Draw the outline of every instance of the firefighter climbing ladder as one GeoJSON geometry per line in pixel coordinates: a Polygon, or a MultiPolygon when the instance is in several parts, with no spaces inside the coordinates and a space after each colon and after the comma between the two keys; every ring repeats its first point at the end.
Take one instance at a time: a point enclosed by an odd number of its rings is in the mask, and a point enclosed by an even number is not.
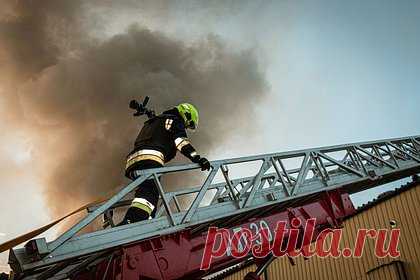
{"type": "MultiPolygon", "coordinates": [[[[171,173],[192,172],[200,167],[196,164],[171,166],[143,171],[140,177],[122,189],[106,202],[89,208],[87,215],[72,227],[53,241],[48,242],[43,238],[31,240],[24,249],[10,249],[9,261],[15,273],[23,279],[66,279],[89,266],[98,265],[99,261],[109,260],[105,271],[108,272],[114,249],[126,246],[135,246],[145,240],[164,237],[170,238],[178,233],[187,232],[191,235],[198,234],[206,231],[209,225],[220,225],[229,226],[269,211],[280,205],[303,205],[309,201],[313,201],[323,193],[339,190],[343,193],[350,194],[416,174],[420,172],[420,136],[408,137],[301,150],[221,160],[211,162],[212,169],[208,172],[202,186],[165,193],[162,181],[157,179],[162,175],[171,173]],[[155,219],[117,227],[112,219],[112,210],[128,204],[127,196],[140,184],[149,178],[156,181],[161,197],[159,210],[155,219]],[[101,215],[107,218],[110,227],[94,232],[77,234],[101,215]],[[231,169],[239,164],[244,171],[257,167],[258,171],[244,177],[232,178],[231,169]],[[180,198],[187,195],[191,197],[189,205],[183,207],[180,198]],[[292,163],[298,167],[292,168],[287,167],[292,163]]],[[[160,273],[162,279],[171,279],[160,273]]],[[[102,279],[108,279],[105,274],[102,279]]],[[[222,265],[217,268],[222,269],[222,265]]]]}

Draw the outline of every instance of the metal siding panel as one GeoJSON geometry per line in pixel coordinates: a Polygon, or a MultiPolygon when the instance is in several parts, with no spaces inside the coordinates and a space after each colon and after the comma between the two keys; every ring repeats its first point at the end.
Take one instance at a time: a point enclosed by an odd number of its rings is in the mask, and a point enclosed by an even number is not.
{"type": "MultiPolygon", "coordinates": [[[[375,229],[379,229],[383,227],[383,223],[382,220],[379,215],[381,213],[383,216],[383,208],[384,204],[380,205],[378,205],[372,208],[372,210],[373,211],[364,213],[364,215],[369,216],[371,216],[373,220],[373,224],[370,225],[370,227],[375,229]]],[[[368,257],[373,259],[375,264],[374,267],[380,266],[383,262],[381,261],[383,260],[376,257],[374,251],[375,253],[375,245],[372,239],[369,239],[369,243],[372,244],[372,249],[369,250],[368,254],[363,257],[366,258],[368,257]]],[[[370,269],[373,268],[372,266],[370,269]]]]}
{"type": "Polygon", "coordinates": [[[295,258],[294,261],[295,261],[295,265],[291,267],[293,267],[293,275],[297,275],[297,279],[302,280],[304,279],[304,274],[305,272],[303,271],[301,262],[299,258],[295,258]]]}
{"type": "Polygon", "coordinates": [[[289,264],[286,258],[282,257],[281,260],[282,260],[281,265],[282,263],[282,269],[288,273],[286,274],[289,279],[295,279],[293,278],[292,269],[293,267],[289,264]]]}
{"type": "Polygon", "coordinates": [[[290,278],[291,279],[299,279],[296,276],[296,274],[294,270],[295,270],[295,266],[291,265],[288,260],[287,258],[283,257],[284,262],[283,263],[283,267],[287,269],[288,275],[290,278]]]}
{"type": "Polygon", "coordinates": [[[314,270],[316,267],[316,274],[314,271],[314,275],[318,275],[315,277],[318,279],[325,279],[325,274],[324,269],[325,271],[325,266],[322,262],[322,259],[320,258],[315,257],[316,265],[315,267],[314,265],[314,270]]]}
{"type": "Polygon", "coordinates": [[[289,264],[289,265],[292,269],[291,268],[292,276],[296,276],[296,279],[301,280],[303,279],[303,274],[304,272],[299,268],[301,267],[299,262],[296,258],[295,262],[295,266],[294,264],[293,266],[289,264]]]}
{"type": "MultiPolygon", "coordinates": [[[[344,226],[343,231],[343,238],[344,242],[343,246],[347,247],[351,245],[354,239],[353,234],[353,230],[355,227],[355,220],[348,220],[342,225],[344,226]]],[[[342,279],[350,279],[352,273],[348,264],[349,260],[345,258],[341,258],[341,265],[340,269],[341,271],[342,279]]]]}
{"type": "MultiPolygon", "coordinates": [[[[331,258],[326,258],[324,259],[320,259],[320,262],[321,264],[324,268],[323,272],[324,272],[323,276],[325,280],[326,279],[331,278],[329,277],[334,276],[337,274],[334,272],[334,268],[333,259],[331,258]]],[[[327,248],[329,248],[331,243],[332,243],[332,239],[333,238],[329,237],[326,243],[327,244],[327,248]]]]}
{"type": "Polygon", "coordinates": [[[277,258],[274,262],[275,266],[272,271],[272,274],[270,274],[270,278],[277,279],[283,279],[280,277],[286,278],[287,280],[287,276],[288,272],[283,268],[283,264],[284,262],[283,258],[277,258]]]}
{"type": "MultiPolygon", "coordinates": [[[[278,271],[276,271],[276,275],[278,275],[282,277],[288,277],[289,272],[288,270],[284,268],[284,259],[282,258],[278,258],[277,263],[278,267],[278,271]]],[[[278,278],[273,278],[276,279],[278,278]]],[[[281,279],[280,277],[279,279],[281,279]]]]}
{"type": "MultiPolygon", "coordinates": [[[[413,189],[412,195],[415,207],[412,208],[414,220],[413,223],[415,225],[420,225],[420,189],[419,187],[414,190],[413,189]]],[[[415,274],[419,279],[420,277],[420,250],[419,246],[420,242],[420,233],[416,232],[415,236],[416,236],[416,243],[415,249],[416,253],[415,256],[415,260],[417,265],[415,267],[415,274]]]]}
{"type": "Polygon", "coordinates": [[[301,270],[303,271],[303,275],[313,272],[314,268],[314,265],[313,260],[314,259],[310,258],[309,259],[305,261],[303,257],[301,257],[302,259],[302,266],[303,266],[301,270]]]}
{"type": "MultiPolygon", "coordinates": [[[[391,229],[390,223],[390,219],[393,219],[398,214],[393,212],[395,211],[393,206],[398,207],[398,199],[396,200],[392,200],[386,201],[389,203],[385,203],[385,204],[383,208],[386,213],[386,216],[384,216],[384,224],[386,225],[383,227],[389,230],[391,229]]],[[[382,260],[387,263],[391,262],[396,259],[387,256],[382,260]]],[[[386,243],[386,246],[390,244],[389,240],[390,236],[390,232],[388,232],[386,243]]],[[[390,272],[389,268],[384,270],[385,271],[388,276],[390,272]]]]}
{"type": "MultiPolygon", "coordinates": [[[[315,269],[315,265],[316,261],[314,258],[310,258],[306,261],[303,261],[303,263],[304,269],[303,269],[305,274],[308,274],[313,273],[314,269],[315,269]]],[[[302,258],[303,260],[303,257],[302,258]]]]}
{"type": "Polygon", "coordinates": [[[281,258],[279,258],[275,261],[276,265],[276,270],[273,270],[273,274],[274,273],[272,277],[274,279],[283,279],[279,277],[287,277],[288,273],[283,267],[284,260],[281,258]]]}
{"type": "Polygon", "coordinates": [[[273,268],[273,273],[274,273],[272,278],[275,279],[283,279],[279,277],[286,277],[287,273],[288,272],[283,269],[282,268],[282,263],[285,262],[281,259],[277,259],[275,262],[276,265],[275,270],[273,268]]]}
{"type": "MultiPolygon", "coordinates": [[[[328,259],[323,259],[322,262],[323,262],[326,269],[325,271],[327,275],[327,278],[324,279],[327,279],[332,277],[330,276],[334,276],[335,279],[337,276],[337,274],[335,270],[335,265],[334,258],[326,258],[328,259]]],[[[332,242],[332,238],[330,238],[328,244],[328,246],[329,248],[332,242]]]]}
{"type": "MultiPolygon", "coordinates": [[[[341,257],[335,260],[336,264],[335,270],[336,270],[338,279],[346,279],[345,262],[346,260],[343,258],[341,257]]],[[[352,236],[350,230],[345,230],[345,228],[343,228],[343,235],[342,237],[340,250],[341,250],[348,245],[345,244],[349,243],[345,240],[352,236]]]]}
{"type": "Polygon", "coordinates": [[[409,191],[409,192],[405,198],[409,205],[414,205],[414,207],[410,207],[409,211],[410,213],[406,217],[410,219],[407,222],[408,231],[410,232],[410,240],[407,240],[410,248],[411,248],[411,256],[407,266],[409,274],[415,276],[413,275],[419,276],[420,274],[419,263],[420,265],[419,254],[420,254],[419,249],[419,233],[414,231],[416,227],[412,225],[419,225],[418,220],[419,214],[419,203],[412,199],[420,193],[419,188],[416,188],[409,191]],[[415,262],[418,265],[414,265],[415,262]]]}
{"type": "Polygon", "coordinates": [[[273,262],[275,265],[272,270],[272,274],[270,274],[270,278],[275,279],[282,279],[279,277],[284,277],[288,274],[287,273],[286,271],[282,269],[281,263],[284,261],[278,258],[273,262]]]}
{"type": "MultiPolygon", "coordinates": [[[[349,279],[352,277],[358,277],[364,274],[367,269],[368,263],[367,259],[368,259],[366,254],[368,253],[369,249],[367,251],[365,247],[363,254],[361,258],[350,258],[346,259],[348,267],[352,270],[352,274],[349,279]]],[[[352,236],[350,245],[354,251],[354,247],[357,237],[357,230],[361,228],[367,228],[371,227],[372,221],[370,221],[369,217],[362,214],[355,217],[355,219],[351,219],[353,222],[353,227],[351,231],[352,236]]],[[[365,243],[367,247],[369,244],[368,240],[367,239],[365,243]]]]}
{"type": "MultiPolygon", "coordinates": [[[[364,268],[362,273],[364,274],[370,269],[379,265],[379,263],[374,254],[375,246],[375,242],[369,237],[367,237],[365,242],[366,246],[364,250],[363,254],[361,258],[364,264],[364,268]],[[369,260],[371,260],[370,265],[370,266],[367,265],[369,260]]],[[[378,223],[377,208],[373,207],[371,212],[369,214],[368,212],[362,213],[361,217],[369,222],[364,225],[364,228],[370,229],[373,228],[377,228],[378,223]]]]}
{"type": "MultiPolygon", "coordinates": [[[[403,195],[399,196],[396,200],[396,202],[393,206],[394,211],[399,212],[395,217],[397,221],[397,225],[401,230],[401,234],[399,247],[400,249],[401,255],[400,259],[404,261],[411,260],[415,254],[413,246],[412,239],[410,236],[412,234],[410,224],[412,220],[409,215],[411,215],[407,209],[408,208],[403,206],[408,204],[407,198],[408,192],[403,195]]],[[[412,268],[408,267],[409,271],[412,268]]],[[[411,208],[413,207],[408,207],[411,208]]]]}
{"type": "Polygon", "coordinates": [[[326,266],[321,264],[321,259],[317,257],[313,257],[309,260],[311,261],[311,265],[310,263],[311,270],[308,271],[307,274],[312,276],[313,274],[314,279],[322,279],[324,274],[323,270],[323,266],[326,266]]]}
{"type": "Polygon", "coordinates": [[[314,258],[310,258],[307,260],[306,260],[302,257],[301,256],[302,261],[302,265],[304,265],[306,269],[304,270],[303,274],[306,280],[308,277],[308,275],[314,275],[317,267],[316,264],[318,263],[313,261],[315,260],[314,258]]]}
{"type": "MultiPolygon", "coordinates": [[[[348,232],[348,240],[346,246],[346,247],[353,248],[356,238],[357,228],[358,228],[366,222],[360,217],[355,217],[355,219],[351,219],[344,225],[348,230],[345,231],[348,232]],[[350,227],[347,225],[351,225],[350,227]]],[[[352,279],[358,277],[360,268],[359,267],[359,262],[357,259],[349,258],[344,258],[343,256],[345,267],[345,268],[348,272],[347,276],[346,274],[346,279],[352,279]]]]}
{"type": "Polygon", "coordinates": [[[272,262],[270,266],[267,267],[267,272],[268,276],[267,279],[264,280],[266,280],[271,279],[269,280],[275,279],[277,279],[272,277],[273,271],[275,267],[276,263],[276,260],[272,262]]]}
{"type": "MultiPolygon", "coordinates": [[[[327,278],[325,279],[331,278],[332,275],[335,278],[333,279],[338,279],[340,274],[339,269],[338,263],[339,257],[338,259],[332,258],[326,258],[328,259],[323,259],[322,261],[326,269],[327,278]]],[[[332,242],[332,238],[329,238],[328,247],[330,246],[332,242]]]]}
{"type": "MultiPolygon", "coordinates": [[[[420,223],[420,208],[419,210],[420,204],[420,187],[416,187],[411,194],[412,198],[414,202],[415,207],[412,207],[413,217],[414,218],[413,223],[415,225],[419,225],[420,223]]],[[[419,279],[420,277],[420,250],[419,246],[420,242],[420,233],[416,232],[415,236],[416,238],[415,245],[416,243],[415,250],[416,254],[415,255],[415,262],[417,265],[415,266],[414,273],[419,279]]]]}
{"type": "MultiPolygon", "coordinates": [[[[364,248],[362,257],[358,260],[362,263],[362,271],[360,271],[359,275],[364,275],[366,271],[372,267],[377,266],[373,258],[372,260],[371,254],[373,247],[371,241],[370,243],[368,237],[365,242],[365,246],[364,248]]],[[[356,241],[357,233],[357,229],[360,229],[361,227],[366,228],[371,228],[375,223],[374,218],[370,215],[365,215],[365,213],[362,213],[358,215],[357,214],[356,219],[360,221],[360,222],[355,229],[354,233],[355,237],[354,238],[354,242],[356,241]]]]}
{"type": "Polygon", "coordinates": [[[390,201],[388,209],[392,211],[392,215],[389,216],[389,219],[395,219],[397,222],[397,227],[401,229],[401,233],[399,247],[401,253],[401,257],[406,259],[408,257],[409,259],[411,254],[409,254],[410,247],[406,241],[407,238],[409,233],[407,230],[407,222],[404,217],[407,217],[408,213],[406,207],[403,207],[404,204],[402,196],[404,195],[405,197],[405,193],[395,198],[391,201],[390,201]]]}
{"type": "Polygon", "coordinates": [[[407,269],[410,275],[414,273],[413,268],[410,260],[414,260],[412,259],[415,258],[413,239],[411,236],[413,232],[412,231],[410,225],[412,222],[412,218],[410,218],[410,215],[407,210],[403,205],[409,205],[408,194],[400,197],[400,207],[395,210],[401,209],[400,214],[398,218],[400,222],[401,234],[400,244],[401,256],[404,261],[407,261],[407,269]]]}
{"type": "Polygon", "coordinates": [[[398,276],[396,264],[389,264],[391,265],[386,265],[375,270],[370,272],[367,277],[367,279],[372,280],[400,280],[398,276]]]}
{"type": "Polygon", "coordinates": [[[387,272],[386,274],[387,270],[387,267],[383,267],[380,269],[379,270],[380,279],[388,279],[387,276],[387,272]]]}
{"type": "MultiPolygon", "coordinates": [[[[344,222],[345,230],[343,234],[343,244],[353,246],[356,238],[358,228],[390,228],[389,221],[391,218],[397,220],[397,226],[401,228],[401,238],[400,243],[401,257],[409,279],[420,279],[420,251],[419,247],[420,241],[419,230],[415,225],[419,225],[420,209],[420,187],[415,187],[377,205],[349,219],[344,222]]],[[[296,265],[293,267],[285,257],[276,260],[269,266],[269,280],[286,279],[338,279],[342,280],[353,279],[398,279],[397,267],[393,265],[389,265],[379,268],[373,272],[366,274],[367,271],[392,260],[390,257],[380,260],[374,256],[374,240],[367,240],[365,250],[361,259],[347,259],[341,258],[337,260],[329,259],[321,259],[314,257],[305,262],[302,257],[296,259],[296,265]]],[[[228,278],[233,280],[240,279],[242,280],[246,273],[240,273],[241,277],[235,278],[228,278]]]]}
{"type": "MultiPolygon", "coordinates": [[[[347,273],[346,260],[343,258],[338,258],[340,259],[336,260],[337,264],[336,268],[335,268],[337,271],[336,275],[342,279],[347,279],[348,271],[347,273]]],[[[344,231],[345,227],[343,227],[342,246],[347,246],[348,242],[349,242],[348,239],[351,238],[351,234],[350,230],[345,230],[344,231]]],[[[351,224],[347,221],[343,223],[343,226],[346,224],[351,224]]]]}
{"type": "Polygon", "coordinates": [[[304,273],[305,273],[304,269],[300,269],[303,268],[300,258],[295,258],[294,260],[296,264],[297,265],[293,266],[294,275],[297,275],[297,279],[302,280],[304,279],[304,273]]]}
{"type": "MultiPolygon", "coordinates": [[[[415,206],[420,206],[418,201],[416,201],[415,197],[417,197],[416,193],[420,193],[420,191],[416,192],[413,188],[413,190],[408,192],[406,196],[408,205],[412,205],[415,207],[403,207],[404,211],[408,212],[406,217],[409,217],[411,221],[411,225],[419,224],[419,214],[418,207],[415,206]]],[[[412,244],[418,244],[420,243],[420,239],[419,234],[413,231],[410,231],[412,244]]]]}
{"type": "MultiPolygon", "coordinates": [[[[394,201],[389,200],[382,204],[384,205],[379,205],[378,209],[380,212],[378,211],[378,216],[379,224],[377,228],[378,229],[384,229],[391,230],[390,226],[389,221],[393,216],[392,205],[395,205],[395,201],[394,201]]],[[[381,264],[386,263],[393,260],[386,257],[381,259],[381,264]]],[[[390,233],[387,233],[387,239],[390,235],[390,233]]]]}
{"type": "Polygon", "coordinates": [[[322,262],[322,259],[317,257],[314,257],[317,259],[315,259],[317,263],[317,267],[316,265],[317,271],[319,273],[315,274],[318,276],[317,279],[325,279],[325,271],[326,267],[325,266],[322,262]]]}

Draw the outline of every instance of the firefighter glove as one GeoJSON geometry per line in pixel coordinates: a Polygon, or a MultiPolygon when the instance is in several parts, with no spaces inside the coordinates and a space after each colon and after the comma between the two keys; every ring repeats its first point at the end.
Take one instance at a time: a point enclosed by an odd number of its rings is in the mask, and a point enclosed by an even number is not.
{"type": "Polygon", "coordinates": [[[209,161],[205,158],[198,155],[195,155],[192,160],[194,163],[198,163],[200,166],[202,171],[206,170],[210,170],[210,168],[211,166],[209,161]]]}
{"type": "Polygon", "coordinates": [[[210,170],[211,164],[210,166],[210,162],[207,159],[203,157],[204,158],[200,158],[199,163],[200,166],[202,171],[206,170],[210,170]]]}

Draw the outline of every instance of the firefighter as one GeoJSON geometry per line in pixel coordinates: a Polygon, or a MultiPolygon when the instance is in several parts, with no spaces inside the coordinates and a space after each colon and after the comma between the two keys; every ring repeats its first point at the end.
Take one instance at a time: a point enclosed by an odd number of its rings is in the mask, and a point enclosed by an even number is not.
{"type": "MultiPolygon", "coordinates": [[[[200,157],[188,139],[186,129],[196,130],[199,119],[198,110],[192,105],[188,103],[182,103],[175,107],[162,113],[161,115],[153,116],[145,122],[135,142],[133,151],[127,156],[126,169],[126,176],[132,180],[134,180],[139,176],[138,171],[146,169],[162,167],[166,163],[173,159],[178,151],[195,163],[199,164],[202,170],[210,170],[210,162],[204,157],[200,157]]],[[[137,189],[133,200],[121,224],[133,223],[154,217],[159,197],[158,187],[152,178],[143,182],[137,189]]]]}

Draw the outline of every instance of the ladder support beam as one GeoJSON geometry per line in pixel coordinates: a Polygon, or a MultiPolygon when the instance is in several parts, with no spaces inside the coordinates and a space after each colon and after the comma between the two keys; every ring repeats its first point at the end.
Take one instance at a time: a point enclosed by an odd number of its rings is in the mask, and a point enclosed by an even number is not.
{"type": "Polygon", "coordinates": [[[29,254],[23,249],[12,249],[9,258],[18,270],[29,274],[35,271],[45,271],[54,264],[57,269],[59,264],[83,257],[88,257],[113,248],[156,237],[180,232],[225,220],[226,221],[268,209],[287,204],[295,204],[328,191],[340,189],[348,193],[353,193],[419,173],[420,169],[420,160],[419,150],[420,136],[407,137],[365,142],[246,157],[221,160],[211,162],[212,169],[202,186],[164,193],[165,187],[158,181],[159,190],[165,211],[160,210],[157,218],[127,225],[76,235],[81,230],[110,209],[118,208],[122,199],[148,178],[156,179],[160,176],[171,173],[200,169],[198,164],[177,165],[140,171],[140,177],[123,188],[108,201],[95,207],[80,221],[56,239],[46,243],[47,253],[37,255],[29,254]],[[213,182],[220,168],[231,168],[239,164],[254,164],[258,161],[263,162],[257,174],[245,174],[238,178],[228,178],[226,169],[221,182],[213,182]],[[182,210],[177,199],[185,195],[195,195],[195,199],[182,210]],[[301,162],[300,167],[287,165],[291,162],[301,162]],[[176,207],[172,210],[170,206],[173,201],[176,207]],[[266,172],[273,167],[274,173],[266,172]],[[214,197],[207,196],[214,191],[214,197]],[[313,176],[308,176],[309,171],[313,172],[313,176]],[[243,187],[239,191],[235,187],[243,187]]]}

